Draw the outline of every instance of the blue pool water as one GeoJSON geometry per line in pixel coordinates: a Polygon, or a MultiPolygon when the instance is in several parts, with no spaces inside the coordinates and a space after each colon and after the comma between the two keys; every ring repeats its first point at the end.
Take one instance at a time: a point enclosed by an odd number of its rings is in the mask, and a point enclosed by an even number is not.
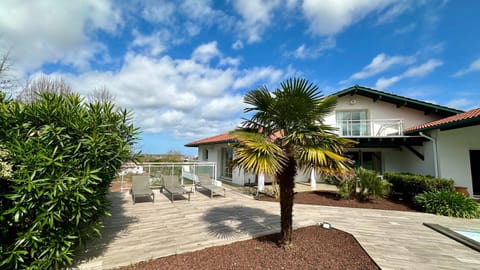
{"type": "Polygon", "coordinates": [[[455,230],[454,230],[455,232],[460,234],[473,240],[479,243],[480,243],[480,232],[469,231],[455,230]]]}

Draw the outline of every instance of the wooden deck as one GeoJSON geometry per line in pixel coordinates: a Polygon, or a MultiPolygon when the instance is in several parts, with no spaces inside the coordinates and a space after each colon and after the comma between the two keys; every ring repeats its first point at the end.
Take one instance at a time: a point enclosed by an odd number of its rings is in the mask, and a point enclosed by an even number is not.
{"type": "MultiPolygon", "coordinates": [[[[190,201],[178,199],[171,203],[167,197],[155,189],[155,202],[137,202],[134,206],[128,193],[111,193],[112,207],[112,216],[106,219],[102,238],[89,244],[87,251],[80,256],[82,260],[76,265],[80,269],[107,269],[165,256],[197,250],[216,245],[221,245],[279,231],[280,220],[278,203],[256,201],[247,196],[231,190],[227,190],[227,197],[216,196],[211,200],[207,194],[199,192],[192,194],[190,201]]],[[[373,259],[384,269],[480,269],[480,253],[422,225],[423,222],[437,223],[450,228],[480,231],[480,220],[470,220],[437,216],[429,214],[406,212],[304,205],[296,204],[294,208],[294,227],[301,227],[328,221],[334,227],[353,234],[373,259]]]]}

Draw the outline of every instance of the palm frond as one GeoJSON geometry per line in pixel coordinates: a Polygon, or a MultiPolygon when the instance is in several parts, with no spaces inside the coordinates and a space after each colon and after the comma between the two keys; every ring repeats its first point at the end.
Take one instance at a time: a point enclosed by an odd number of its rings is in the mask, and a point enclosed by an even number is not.
{"type": "Polygon", "coordinates": [[[281,148],[277,145],[269,140],[269,138],[260,133],[255,133],[239,131],[235,131],[230,133],[239,141],[233,145],[235,153],[235,157],[233,161],[234,166],[243,168],[246,170],[256,173],[262,173],[270,175],[274,175],[281,171],[282,166],[285,164],[286,158],[281,148]]]}

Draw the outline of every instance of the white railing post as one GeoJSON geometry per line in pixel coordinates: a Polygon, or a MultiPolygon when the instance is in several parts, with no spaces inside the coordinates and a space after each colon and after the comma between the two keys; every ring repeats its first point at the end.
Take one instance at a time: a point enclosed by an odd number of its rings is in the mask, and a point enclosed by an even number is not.
{"type": "Polygon", "coordinates": [[[310,179],[311,190],[316,190],[316,183],[315,174],[315,170],[313,167],[311,172],[310,179]]]}
{"type": "Polygon", "coordinates": [[[259,174],[258,177],[257,190],[260,191],[264,191],[265,183],[265,175],[263,174],[259,174]]]}

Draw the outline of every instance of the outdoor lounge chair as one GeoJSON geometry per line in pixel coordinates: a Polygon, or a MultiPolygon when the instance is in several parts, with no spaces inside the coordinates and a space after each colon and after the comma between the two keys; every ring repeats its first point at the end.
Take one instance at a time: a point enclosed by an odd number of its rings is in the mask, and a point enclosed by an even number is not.
{"type": "Polygon", "coordinates": [[[132,186],[130,192],[132,196],[132,199],[134,204],[136,203],[136,199],[140,197],[148,197],[152,199],[152,203],[153,203],[155,198],[154,195],[153,191],[150,189],[149,184],[149,176],[132,176],[132,186]]]}
{"type": "Polygon", "coordinates": [[[163,189],[168,192],[171,196],[171,200],[172,204],[174,200],[174,195],[182,195],[187,194],[188,196],[188,201],[190,201],[190,194],[191,192],[186,190],[179,182],[178,176],[174,175],[172,176],[162,176],[163,178],[164,184],[163,189]]]}
{"type": "Polygon", "coordinates": [[[210,191],[210,198],[213,198],[213,195],[216,194],[222,195],[223,192],[223,196],[226,197],[226,192],[225,188],[215,185],[214,185],[212,180],[209,175],[205,174],[199,174],[198,177],[200,183],[199,184],[201,187],[209,191],[210,191]]]}

